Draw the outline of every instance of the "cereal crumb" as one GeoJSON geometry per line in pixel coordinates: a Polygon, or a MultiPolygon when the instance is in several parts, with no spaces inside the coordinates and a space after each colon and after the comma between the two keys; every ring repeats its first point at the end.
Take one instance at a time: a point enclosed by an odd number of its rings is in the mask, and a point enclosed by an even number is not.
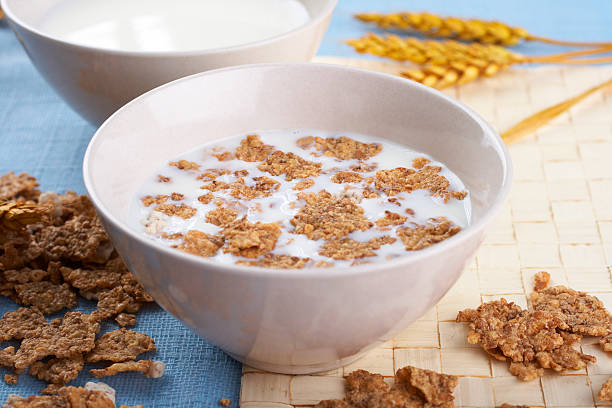
{"type": "Polygon", "coordinates": [[[344,160],[354,159],[365,160],[378,154],[382,149],[382,145],[375,143],[363,143],[347,137],[343,136],[339,138],[327,138],[315,137],[315,148],[327,156],[335,157],[344,160]]]}
{"type": "Polygon", "coordinates": [[[210,211],[206,214],[206,222],[222,227],[228,225],[236,219],[237,215],[237,211],[226,208],[221,207],[210,211]]]}
{"type": "Polygon", "coordinates": [[[290,221],[291,225],[295,226],[295,233],[300,234],[305,234],[309,239],[316,240],[322,238],[326,240],[333,238],[341,238],[356,230],[364,231],[372,227],[373,224],[364,216],[364,210],[348,198],[336,198],[327,191],[323,190],[318,193],[301,193],[297,196],[306,203],[290,221]]]}
{"type": "Polygon", "coordinates": [[[312,179],[306,179],[296,183],[296,184],[293,188],[293,190],[300,191],[307,189],[311,187],[315,184],[315,181],[312,179]]]}
{"type": "Polygon", "coordinates": [[[266,254],[260,259],[253,261],[249,261],[239,260],[235,263],[239,265],[253,266],[266,267],[278,269],[300,269],[306,266],[310,259],[311,258],[303,258],[286,255],[276,255],[270,253],[266,254]]]}
{"type": "Polygon", "coordinates": [[[179,245],[178,248],[186,252],[204,257],[210,257],[216,255],[217,251],[223,244],[223,240],[218,237],[213,236],[197,230],[189,230],[184,237],[183,244],[179,245]]]}
{"type": "Polygon", "coordinates": [[[275,176],[284,175],[287,182],[297,178],[315,177],[319,175],[321,170],[321,164],[319,163],[308,161],[292,153],[287,153],[277,150],[266,157],[265,161],[258,165],[258,169],[269,173],[275,176]]]}
{"type": "Polygon", "coordinates": [[[227,407],[231,405],[231,400],[226,398],[221,398],[218,403],[222,406],[227,407]]]}
{"type": "Polygon", "coordinates": [[[95,347],[86,357],[86,362],[98,362],[102,361],[123,362],[136,359],[141,354],[147,352],[157,350],[154,341],[148,335],[123,328],[103,334],[95,342],[95,347]]]}
{"type": "Polygon", "coordinates": [[[198,170],[200,169],[200,165],[192,161],[184,160],[180,160],[177,162],[170,162],[169,165],[172,166],[176,167],[181,170],[198,170]]]}
{"type": "Polygon", "coordinates": [[[548,272],[544,271],[538,271],[534,276],[534,289],[535,291],[539,291],[544,289],[549,285],[550,279],[550,275],[548,272]]]}
{"type": "Polygon", "coordinates": [[[455,197],[449,189],[450,183],[445,177],[438,174],[442,169],[440,166],[427,166],[417,170],[400,167],[389,170],[380,170],[376,172],[376,177],[374,184],[376,188],[390,196],[396,195],[402,192],[410,192],[420,189],[429,190],[432,196],[442,197],[446,203],[452,196],[458,199],[464,199],[460,194],[455,197]]]}
{"type": "Polygon", "coordinates": [[[115,363],[104,369],[91,369],[90,373],[97,378],[101,378],[115,375],[124,372],[142,372],[146,377],[153,378],[160,378],[163,374],[165,370],[165,365],[163,362],[150,360],[140,360],[138,361],[131,361],[115,363]]]}
{"type": "Polygon", "coordinates": [[[427,224],[423,225],[416,225],[414,228],[410,227],[405,227],[397,229],[397,234],[404,244],[406,250],[409,251],[419,250],[440,242],[458,233],[461,229],[460,227],[455,225],[450,221],[442,216],[438,218],[429,220],[427,224]]]}
{"type": "Polygon", "coordinates": [[[18,382],[18,375],[14,374],[5,374],[4,377],[4,382],[8,385],[16,385],[18,382]]]}
{"type": "Polygon", "coordinates": [[[359,162],[359,164],[350,166],[350,169],[356,172],[363,173],[368,173],[373,171],[377,169],[379,164],[375,163],[371,163],[359,162]]]}
{"type": "Polygon", "coordinates": [[[174,201],[180,201],[184,199],[184,194],[174,192],[172,193],[171,194],[171,199],[174,201]]]}
{"type": "Polygon", "coordinates": [[[378,255],[373,251],[379,249],[382,245],[394,243],[397,239],[387,236],[377,238],[373,238],[366,242],[360,242],[349,238],[335,239],[330,240],[324,243],[321,248],[318,254],[338,260],[348,260],[367,257],[372,257],[378,255]]]}
{"type": "Polygon", "coordinates": [[[141,200],[142,204],[146,207],[148,207],[154,204],[160,205],[161,204],[165,203],[170,197],[167,195],[158,195],[154,196],[148,195],[141,198],[141,200]]]}
{"type": "Polygon", "coordinates": [[[136,315],[131,313],[119,313],[115,318],[116,323],[120,325],[122,327],[135,326],[137,322],[136,317],[136,315]]]}
{"type": "Polygon", "coordinates": [[[264,224],[260,222],[254,223],[247,222],[246,216],[226,226],[222,232],[227,244],[222,250],[226,253],[231,253],[235,255],[253,259],[271,251],[275,248],[276,242],[281,233],[279,226],[275,223],[264,224]]]}
{"type": "Polygon", "coordinates": [[[602,385],[602,387],[598,393],[597,398],[602,401],[612,401],[612,378],[611,378],[607,380],[607,382],[602,385]]]}
{"type": "Polygon", "coordinates": [[[385,211],[385,217],[379,219],[374,223],[379,227],[383,227],[391,225],[400,225],[404,223],[407,219],[407,217],[401,215],[390,211],[385,211]]]}
{"type": "Polygon", "coordinates": [[[340,172],[335,173],[330,179],[332,182],[340,184],[341,183],[354,183],[359,182],[363,180],[363,178],[360,174],[352,172],[342,171],[338,171],[340,172]]]}
{"type": "Polygon", "coordinates": [[[164,204],[157,206],[154,210],[165,214],[169,216],[177,216],[184,219],[188,219],[192,217],[196,214],[197,210],[196,209],[185,204],[175,205],[177,204],[164,204]]]}
{"type": "Polygon", "coordinates": [[[4,349],[0,349],[0,367],[7,367],[12,368],[14,364],[15,354],[15,349],[13,346],[9,346],[4,349]]]}
{"type": "Polygon", "coordinates": [[[422,169],[426,165],[430,163],[430,160],[424,157],[417,157],[419,158],[415,158],[412,163],[412,167],[416,169],[422,169]]]}
{"type": "Polygon", "coordinates": [[[274,147],[263,143],[260,139],[258,135],[249,135],[240,142],[240,146],[236,150],[235,155],[237,159],[249,162],[253,162],[262,161],[270,154],[274,147]]]}
{"type": "Polygon", "coordinates": [[[157,181],[160,183],[167,183],[171,181],[171,178],[166,176],[160,175],[157,176],[157,181]]]}

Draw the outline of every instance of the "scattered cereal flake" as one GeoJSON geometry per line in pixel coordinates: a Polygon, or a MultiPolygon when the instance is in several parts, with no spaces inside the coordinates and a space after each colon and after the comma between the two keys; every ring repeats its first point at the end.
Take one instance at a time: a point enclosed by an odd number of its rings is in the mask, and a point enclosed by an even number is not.
{"type": "Polygon", "coordinates": [[[267,253],[260,259],[253,261],[248,261],[240,260],[236,261],[236,264],[242,265],[274,268],[279,269],[300,269],[306,266],[310,259],[311,258],[302,258],[294,256],[284,255],[276,255],[269,253],[267,253]]]}
{"type": "Polygon", "coordinates": [[[368,229],[373,225],[364,215],[364,210],[348,198],[336,198],[327,191],[323,190],[318,193],[301,193],[297,196],[306,203],[290,221],[295,228],[295,233],[302,234],[306,234],[309,239],[317,240],[321,238],[326,239],[337,238],[341,238],[356,230],[364,231],[368,229]]]}
{"type": "Polygon", "coordinates": [[[437,407],[452,407],[454,398],[452,394],[453,390],[458,384],[458,377],[452,375],[440,374],[433,371],[421,369],[415,367],[407,366],[397,371],[395,387],[402,386],[408,391],[413,387],[418,390],[418,395],[423,398],[427,403],[437,407]]]}
{"type": "Polygon", "coordinates": [[[124,311],[132,299],[124,290],[122,286],[116,286],[115,288],[100,293],[98,297],[97,310],[97,315],[101,318],[107,319],[115,316],[124,311]]]}
{"type": "Polygon", "coordinates": [[[186,252],[204,257],[210,257],[216,255],[217,251],[223,244],[223,239],[215,236],[213,236],[197,230],[190,230],[185,234],[183,244],[178,246],[179,249],[186,252]]]}
{"type": "Polygon", "coordinates": [[[414,159],[412,163],[412,167],[416,169],[422,169],[426,165],[430,163],[430,160],[424,157],[418,157],[414,159]]]}
{"type": "Polygon", "coordinates": [[[112,361],[110,362],[123,362],[136,359],[137,356],[143,353],[156,350],[155,344],[152,338],[143,333],[139,333],[125,328],[121,328],[107,333],[96,340],[94,349],[86,356],[87,362],[112,361]]]}
{"type": "Polygon", "coordinates": [[[173,192],[172,191],[170,198],[171,196],[171,200],[176,201],[180,201],[184,199],[185,198],[184,194],[173,192]]]}
{"type": "Polygon", "coordinates": [[[165,369],[165,364],[159,361],[145,360],[140,360],[138,361],[132,361],[115,363],[104,369],[94,369],[90,370],[90,373],[97,378],[101,378],[115,375],[119,373],[132,371],[141,372],[147,377],[152,378],[159,378],[162,376],[165,369]]]}
{"type": "Polygon", "coordinates": [[[387,170],[380,170],[376,172],[376,177],[374,184],[376,188],[390,196],[396,195],[402,192],[410,192],[421,189],[429,190],[432,196],[442,197],[446,203],[452,196],[458,199],[463,199],[466,195],[459,194],[455,196],[449,189],[450,183],[445,177],[438,174],[442,169],[440,166],[427,166],[417,171],[403,167],[387,170]]]}
{"type": "Polygon", "coordinates": [[[387,236],[382,236],[384,237],[373,238],[366,242],[360,242],[349,238],[333,239],[325,242],[321,247],[319,254],[328,257],[338,260],[347,260],[377,256],[375,250],[379,249],[382,245],[394,243],[397,239],[387,236]]]}
{"type": "Polygon", "coordinates": [[[157,206],[154,210],[165,214],[169,216],[177,216],[184,219],[188,219],[192,217],[196,214],[197,210],[194,208],[183,203],[179,205],[173,204],[164,204],[157,206]]]}
{"type": "Polygon", "coordinates": [[[538,271],[534,276],[534,289],[535,291],[539,291],[544,289],[549,285],[550,279],[550,275],[548,272],[544,271],[538,271]]]}
{"type": "MultiPolygon", "coordinates": [[[[117,257],[108,261],[106,264],[88,269],[83,268],[73,269],[66,267],[61,267],[60,271],[65,282],[69,283],[73,287],[80,290],[82,295],[89,293],[98,293],[104,290],[111,289],[120,284],[121,277],[129,272],[119,257],[117,257]]],[[[85,296],[87,298],[91,299],[91,297],[85,296]]]]}
{"type": "Polygon", "coordinates": [[[162,232],[160,235],[162,238],[170,240],[177,240],[183,237],[183,233],[178,232],[174,233],[170,233],[162,232]]]}
{"type": "Polygon", "coordinates": [[[221,207],[214,210],[209,211],[206,215],[206,222],[222,227],[228,225],[236,219],[237,215],[237,211],[227,208],[221,207]]]}
{"type": "Polygon", "coordinates": [[[220,153],[216,153],[212,155],[217,158],[218,161],[227,161],[232,160],[234,159],[234,155],[230,152],[224,152],[220,153]]]}
{"type": "Polygon", "coordinates": [[[344,160],[355,159],[366,160],[378,154],[382,149],[382,145],[375,143],[363,143],[347,137],[343,136],[339,138],[327,138],[315,137],[315,148],[326,156],[335,157],[344,160]]]}
{"type": "Polygon", "coordinates": [[[141,198],[141,200],[142,204],[146,207],[148,207],[154,204],[159,205],[160,205],[166,202],[170,197],[167,195],[158,195],[154,196],[148,195],[141,198]]]}
{"type": "Polygon", "coordinates": [[[199,180],[208,181],[212,181],[223,175],[229,174],[232,172],[231,171],[227,169],[215,168],[209,168],[211,169],[207,169],[202,173],[196,177],[199,180]]]}
{"type": "Polygon", "coordinates": [[[28,267],[24,267],[19,270],[7,270],[0,273],[4,278],[6,282],[9,282],[15,284],[22,284],[32,282],[40,282],[47,279],[49,277],[49,273],[47,270],[37,269],[32,269],[28,267]]]}
{"type": "Polygon", "coordinates": [[[315,184],[315,181],[312,179],[304,179],[296,184],[293,188],[293,190],[295,190],[299,191],[307,189],[311,187],[315,184]]]}
{"type": "Polygon", "coordinates": [[[29,374],[48,383],[63,385],[75,379],[82,370],[84,364],[84,360],[82,354],[76,354],[66,358],[54,358],[44,361],[37,361],[32,363],[29,367],[29,374]]]}
{"type": "Polygon", "coordinates": [[[46,320],[40,311],[34,307],[32,308],[21,308],[15,311],[5,313],[0,320],[0,341],[17,340],[22,339],[31,332],[46,324],[46,320]]]}
{"type": "Polygon", "coordinates": [[[12,171],[1,176],[0,177],[0,201],[7,200],[5,201],[21,198],[28,200],[36,200],[40,194],[40,192],[37,188],[39,185],[35,178],[25,173],[22,173],[17,176],[12,171]]]}
{"type": "Polygon", "coordinates": [[[0,202],[0,230],[4,233],[9,231],[18,232],[23,232],[28,225],[35,224],[41,222],[44,216],[49,210],[46,206],[31,203],[22,201],[11,201],[9,202],[0,202]]]}
{"type": "Polygon", "coordinates": [[[237,159],[249,162],[253,162],[262,161],[270,154],[274,147],[263,143],[260,139],[258,135],[247,135],[245,139],[240,142],[240,146],[236,150],[235,155],[237,159]]]}
{"type": "Polygon", "coordinates": [[[107,261],[113,252],[113,247],[99,219],[90,217],[85,215],[79,215],[70,219],[60,226],[51,225],[43,228],[34,234],[34,240],[36,245],[43,249],[46,258],[53,261],[62,260],[66,260],[86,262],[103,263],[107,261]]]}
{"type": "Polygon", "coordinates": [[[611,352],[612,350],[612,334],[610,335],[605,336],[601,338],[600,337],[599,343],[603,349],[603,350],[607,352],[611,352]]]}
{"type": "Polygon", "coordinates": [[[245,177],[249,175],[249,174],[248,170],[244,169],[240,169],[242,170],[237,170],[233,173],[235,177],[245,177]]]}
{"type": "Polygon", "coordinates": [[[557,286],[531,293],[531,301],[535,310],[542,311],[554,312],[562,314],[563,319],[570,328],[571,332],[584,335],[597,336],[606,336],[612,333],[612,317],[601,301],[597,298],[578,291],[561,286],[557,286]]]}
{"type": "Polygon", "coordinates": [[[611,378],[607,380],[607,382],[602,385],[602,387],[598,393],[597,398],[602,401],[612,401],[612,378],[611,378]]]}
{"type": "Polygon", "coordinates": [[[132,313],[119,313],[115,318],[116,323],[123,327],[131,326],[135,326],[137,322],[136,317],[136,315],[132,313]]]}
{"type": "Polygon", "coordinates": [[[18,382],[18,375],[14,374],[5,374],[4,377],[4,382],[8,385],[16,385],[18,382]]]}
{"type": "Polygon", "coordinates": [[[13,346],[9,346],[4,349],[0,349],[0,367],[7,367],[12,368],[14,364],[15,353],[15,349],[13,346]]]}
{"type": "Polygon", "coordinates": [[[254,223],[247,222],[246,216],[223,228],[222,233],[228,246],[223,248],[224,253],[231,253],[235,255],[253,259],[271,251],[275,248],[276,242],[281,233],[279,226],[275,223],[264,224],[260,222],[254,223]]]}
{"type": "Polygon", "coordinates": [[[207,193],[203,195],[202,195],[197,198],[199,202],[200,202],[204,204],[208,204],[214,199],[214,195],[211,193],[207,193]]]}
{"type": "Polygon", "coordinates": [[[104,391],[90,390],[79,387],[62,387],[58,392],[60,398],[65,401],[68,407],[75,408],[115,408],[115,404],[104,391]]]}
{"type": "Polygon", "coordinates": [[[391,225],[401,225],[406,221],[408,217],[402,216],[400,214],[394,213],[390,211],[385,211],[385,217],[379,219],[374,223],[379,227],[383,227],[391,225]]]}
{"type": "Polygon", "coordinates": [[[194,162],[186,160],[180,160],[177,162],[170,162],[169,165],[172,166],[176,167],[181,170],[198,170],[200,169],[200,165],[194,162]]]}
{"type": "Polygon", "coordinates": [[[91,201],[87,196],[81,195],[71,191],[68,191],[62,195],[51,192],[46,192],[40,195],[37,202],[50,208],[50,223],[54,225],[61,225],[66,221],[71,218],[79,215],[91,218],[96,218],[96,213],[91,201]]]}
{"type": "Polygon", "coordinates": [[[371,163],[359,162],[359,164],[350,166],[350,169],[356,172],[363,173],[368,173],[373,171],[377,169],[379,164],[375,163],[371,163]]]}
{"type": "Polygon", "coordinates": [[[57,395],[60,389],[64,387],[64,385],[60,384],[47,384],[47,386],[39,391],[41,394],[52,395],[57,395]]]}
{"type": "Polygon", "coordinates": [[[362,181],[363,177],[359,173],[344,171],[339,171],[333,175],[330,179],[332,182],[340,184],[343,183],[354,183],[362,181]]]}
{"type": "Polygon", "coordinates": [[[258,165],[258,169],[269,173],[275,176],[284,175],[287,182],[297,178],[315,177],[319,175],[322,167],[321,163],[319,163],[308,161],[299,156],[292,153],[287,153],[277,150],[267,156],[264,162],[258,165]]]}
{"type": "MultiPolygon", "coordinates": [[[[153,302],[153,298],[146,292],[144,288],[129,271],[125,270],[128,271],[121,276],[121,285],[126,292],[137,302],[153,302]]],[[[125,310],[129,312],[129,306],[125,310]]]]}
{"type": "Polygon", "coordinates": [[[408,215],[413,216],[415,215],[415,211],[414,210],[410,208],[406,208],[405,211],[405,213],[410,214],[408,215]]]}
{"type": "Polygon", "coordinates": [[[167,183],[171,181],[171,178],[166,176],[160,175],[157,176],[157,181],[160,183],[167,183]]]}
{"type": "Polygon", "coordinates": [[[320,260],[316,262],[315,262],[314,266],[317,267],[326,267],[324,268],[332,267],[334,264],[330,262],[324,260],[320,260]]]}
{"type": "Polygon", "coordinates": [[[232,401],[226,398],[223,398],[218,401],[219,405],[226,407],[230,406],[232,401]]]}
{"type": "Polygon", "coordinates": [[[64,402],[57,396],[32,396],[25,398],[18,396],[14,394],[10,394],[5,402],[2,406],[2,408],[67,408],[64,402]]]}
{"type": "Polygon", "coordinates": [[[406,250],[408,251],[419,250],[440,242],[458,233],[462,229],[444,217],[439,217],[439,218],[429,220],[427,224],[423,225],[416,225],[416,227],[405,227],[397,229],[397,234],[404,244],[406,250]]]}
{"type": "Polygon", "coordinates": [[[19,302],[27,306],[36,306],[43,314],[47,315],[52,314],[64,308],[70,309],[77,305],[77,299],[76,295],[66,283],[58,285],[48,281],[43,281],[39,282],[32,282],[16,285],[15,289],[19,302]]]}
{"type": "Polygon", "coordinates": [[[303,149],[307,149],[311,147],[314,143],[314,137],[312,136],[306,136],[300,138],[296,140],[296,146],[297,146],[303,149]]]}
{"type": "Polygon", "coordinates": [[[498,359],[510,358],[510,372],[525,382],[536,378],[542,374],[544,367],[559,371],[584,368],[588,362],[594,362],[596,358],[582,353],[571,346],[580,340],[580,336],[566,332],[570,328],[565,322],[562,314],[554,311],[531,310],[523,310],[513,303],[508,303],[503,297],[501,300],[485,303],[475,310],[470,309],[460,312],[457,317],[457,322],[470,322],[471,331],[468,335],[468,342],[472,344],[481,343],[486,352],[498,359]]]}
{"type": "Polygon", "coordinates": [[[27,332],[15,357],[15,368],[22,369],[39,360],[45,357],[53,355],[59,358],[65,358],[76,354],[80,354],[88,352],[94,348],[95,335],[99,330],[99,323],[89,315],[82,314],[78,312],[68,312],[61,321],[60,325],[56,326],[52,324],[43,325],[35,330],[27,332]]]}
{"type": "Polygon", "coordinates": [[[115,404],[116,393],[115,389],[114,389],[105,383],[101,382],[87,382],[84,387],[87,391],[97,391],[102,392],[115,404]]]}

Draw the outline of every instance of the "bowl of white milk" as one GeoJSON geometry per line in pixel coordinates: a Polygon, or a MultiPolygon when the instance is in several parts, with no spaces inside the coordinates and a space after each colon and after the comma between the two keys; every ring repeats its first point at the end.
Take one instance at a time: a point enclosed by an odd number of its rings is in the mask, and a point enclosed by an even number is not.
{"type": "Polygon", "coordinates": [[[98,125],[125,103],[154,87],[187,75],[227,66],[265,62],[308,62],[316,52],[326,29],[337,0],[128,0],[34,0],[25,2],[18,0],[0,0],[1,5],[13,30],[39,72],[71,107],[91,123],[98,125]]]}

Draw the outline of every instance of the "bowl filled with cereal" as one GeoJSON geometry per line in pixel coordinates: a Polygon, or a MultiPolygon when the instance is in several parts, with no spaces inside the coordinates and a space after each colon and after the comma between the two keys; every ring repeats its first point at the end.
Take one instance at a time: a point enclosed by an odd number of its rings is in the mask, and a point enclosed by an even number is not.
{"type": "Polygon", "coordinates": [[[258,64],[208,72],[181,79],[148,92],[119,110],[100,127],[87,149],[84,161],[84,182],[103,223],[122,258],[158,303],[195,331],[242,362],[261,369],[285,373],[308,373],[327,370],[344,365],[392,337],[427,312],[453,285],[483,239],[485,228],[502,206],[511,184],[511,163],[506,148],[496,133],[475,113],[442,93],[401,78],[363,70],[323,64],[258,64]]]}

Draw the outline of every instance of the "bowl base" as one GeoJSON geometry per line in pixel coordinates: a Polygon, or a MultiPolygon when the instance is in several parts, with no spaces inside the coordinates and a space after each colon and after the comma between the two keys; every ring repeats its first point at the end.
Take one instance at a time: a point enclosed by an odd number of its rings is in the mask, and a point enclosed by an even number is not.
{"type": "Polygon", "coordinates": [[[282,374],[296,375],[313,374],[333,370],[347,365],[355,361],[364,356],[370,348],[351,356],[330,362],[308,365],[286,365],[272,364],[243,358],[228,352],[226,352],[228,355],[242,363],[251,367],[264,371],[282,374]]]}

